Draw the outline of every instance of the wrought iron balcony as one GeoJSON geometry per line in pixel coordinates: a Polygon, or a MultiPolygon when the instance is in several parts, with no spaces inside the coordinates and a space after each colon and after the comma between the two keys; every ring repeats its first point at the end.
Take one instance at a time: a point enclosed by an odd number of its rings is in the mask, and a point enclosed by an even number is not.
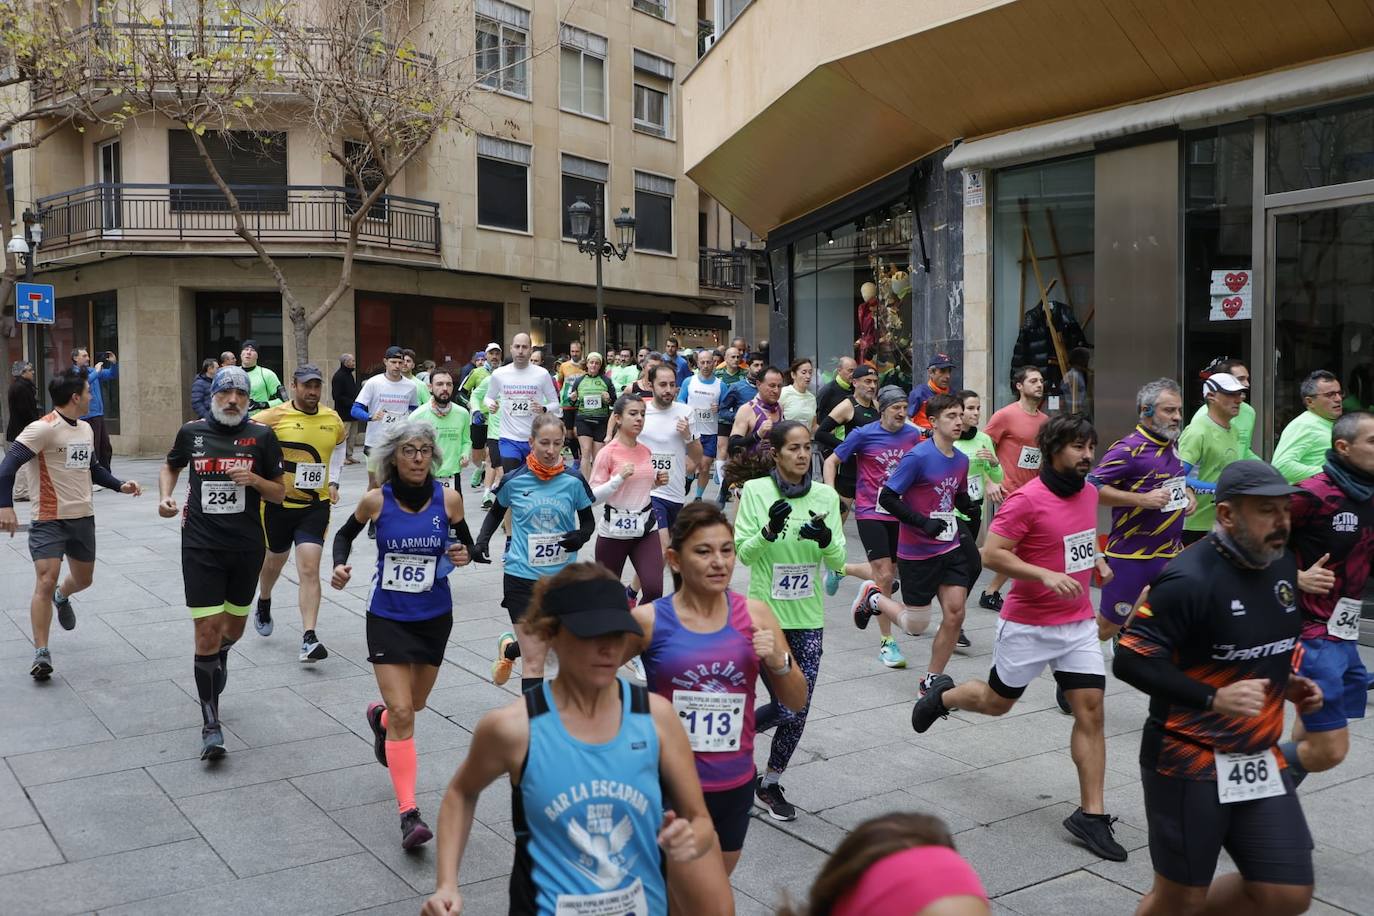
{"type": "Polygon", "coordinates": [[[702,247],[699,256],[699,285],[704,288],[728,290],[740,290],[744,283],[744,264],[739,252],[702,247]]]}
{"type": "MultiPolygon", "coordinates": [[[[215,185],[134,184],[99,183],[42,198],[36,203],[45,232],[41,253],[97,242],[117,244],[155,242],[208,242],[244,244],[235,233],[234,218],[223,195],[215,185]]],[[[294,243],[300,245],[344,243],[348,236],[348,220],[362,202],[357,192],[346,187],[281,185],[277,186],[232,186],[249,227],[263,243],[294,243]]],[[[437,254],[440,246],[439,203],[385,194],[371,207],[360,228],[359,243],[392,249],[437,254]]]]}

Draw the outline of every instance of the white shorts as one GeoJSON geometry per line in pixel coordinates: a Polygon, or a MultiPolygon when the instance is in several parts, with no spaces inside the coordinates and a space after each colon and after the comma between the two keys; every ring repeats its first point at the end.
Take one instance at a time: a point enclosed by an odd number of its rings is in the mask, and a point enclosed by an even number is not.
{"type": "Polygon", "coordinates": [[[999,679],[1009,688],[1023,689],[1049,664],[1051,671],[1105,676],[1105,665],[1096,622],[1092,619],[1057,625],[1040,626],[998,619],[993,654],[993,666],[999,679]]]}

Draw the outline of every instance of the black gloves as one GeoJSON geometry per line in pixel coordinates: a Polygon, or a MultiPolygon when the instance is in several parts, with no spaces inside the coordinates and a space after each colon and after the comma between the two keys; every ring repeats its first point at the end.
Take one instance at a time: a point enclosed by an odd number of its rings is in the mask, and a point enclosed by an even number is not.
{"type": "Polygon", "coordinates": [[[488,564],[491,562],[489,556],[489,542],[484,539],[479,539],[470,552],[472,561],[479,564],[488,564]]]}
{"type": "Polygon", "coordinates": [[[588,540],[590,535],[580,530],[568,531],[559,542],[559,546],[569,553],[576,551],[584,545],[588,540]]]}
{"type": "Polygon", "coordinates": [[[948,523],[947,519],[932,517],[926,517],[919,527],[928,536],[937,540],[942,538],[946,531],[946,527],[948,523]]]}
{"type": "Polygon", "coordinates": [[[777,499],[769,509],[769,520],[767,526],[763,529],[762,534],[769,541],[775,540],[784,530],[791,511],[791,505],[784,499],[777,499]]]}
{"type": "Polygon", "coordinates": [[[825,523],[824,518],[813,511],[810,515],[810,520],[801,527],[798,533],[799,538],[814,541],[822,550],[830,545],[833,535],[831,531],[825,523]]]}

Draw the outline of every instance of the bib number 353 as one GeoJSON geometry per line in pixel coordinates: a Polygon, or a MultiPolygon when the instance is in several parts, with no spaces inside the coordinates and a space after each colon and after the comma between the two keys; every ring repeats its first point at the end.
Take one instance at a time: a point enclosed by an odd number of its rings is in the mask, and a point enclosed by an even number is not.
{"type": "Polygon", "coordinates": [[[1280,795],[1286,792],[1278,765],[1272,753],[1267,750],[1254,754],[1215,752],[1215,762],[1219,802],[1228,804],[1280,795]]]}

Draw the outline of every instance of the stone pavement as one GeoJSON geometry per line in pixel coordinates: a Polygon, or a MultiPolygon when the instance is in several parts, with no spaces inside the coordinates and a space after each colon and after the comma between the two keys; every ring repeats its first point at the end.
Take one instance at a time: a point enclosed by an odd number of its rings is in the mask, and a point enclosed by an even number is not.
{"type": "MultiPolygon", "coordinates": [[[[390,781],[373,759],[363,708],[377,694],[362,635],[366,572],[345,593],[326,589],[319,631],[332,655],[318,666],[301,666],[293,566],[274,594],[275,634],[263,640],[250,627],[233,653],[223,708],[230,756],[213,770],[198,760],[200,725],[191,668],[191,629],[182,600],[177,522],[155,515],[157,462],[118,460],[115,473],[140,480],[147,492],[138,500],[100,490],[96,499],[99,542],[96,585],[75,599],[79,626],[51,639],[57,675],[46,685],[30,681],[27,603],[33,579],[23,534],[0,543],[0,575],[6,576],[0,637],[0,913],[414,913],[433,884],[433,849],[402,853],[390,781]]],[[[803,814],[788,826],[755,818],[734,880],[739,914],[769,914],[785,892],[801,898],[828,852],[862,819],[896,809],[918,809],[943,816],[995,899],[995,913],[1129,914],[1151,878],[1136,757],[1147,701],[1130,687],[1109,681],[1107,802],[1131,861],[1106,864],[1074,843],[1059,824],[1077,805],[1076,775],[1068,752],[1070,722],[1058,712],[1048,676],[1036,682],[1011,714],[999,720],[957,713],[921,737],[910,731],[909,712],[930,640],[902,638],[912,668],[890,672],[876,661],[876,629],[855,631],[847,610],[858,583],[849,579],[828,606],[825,656],[808,728],[783,784],[803,814]]],[[[489,657],[508,620],[499,603],[500,566],[460,570],[455,580],[455,624],[448,656],[427,710],[417,717],[420,805],[433,824],[441,794],[483,712],[517,695],[488,682],[489,657]]],[[[1349,760],[1334,772],[1310,777],[1301,793],[1317,847],[1317,913],[1374,913],[1374,719],[1356,724],[1349,760]]],[[[483,797],[462,872],[467,914],[504,913],[513,850],[508,788],[497,783],[483,797]]],[[[957,655],[949,671],[957,680],[987,674],[995,615],[973,608],[967,629],[975,647],[957,655]]],[[[363,471],[347,468],[344,507],[356,500],[363,471]]],[[[355,550],[356,569],[367,570],[374,547],[363,537],[355,550]]],[[[767,759],[768,737],[759,737],[758,760],[767,759]]],[[[469,495],[470,516],[481,518],[476,499],[469,495]]],[[[851,558],[862,556],[851,528],[851,558]]]]}

